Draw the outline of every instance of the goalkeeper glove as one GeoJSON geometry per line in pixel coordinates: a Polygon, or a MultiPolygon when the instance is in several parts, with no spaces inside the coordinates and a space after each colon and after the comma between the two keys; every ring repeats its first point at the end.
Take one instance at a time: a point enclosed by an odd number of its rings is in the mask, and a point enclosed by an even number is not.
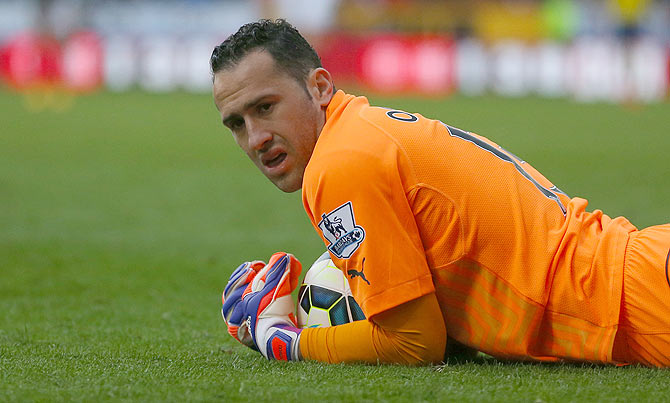
{"type": "MultiPolygon", "coordinates": [[[[232,312],[228,317],[238,323],[237,339],[241,341],[239,329],[243,329],[243,336],[248,340],[245,331],[249,333],[256,349],[264,356],[269,359],[286,360],[300,360],[299,343],[301,329],[297,328],[294,312],[294,303],[291,293],[297,285],[301,269],[301,263],[292,255],[281,252],[273,255],[268,264],[257,272],[251,267],[240,266],[236,272],[244,273],[231,276],[230,289],[236,288],[234,284],[241,283],[251,278],[250,282],[242,293],[241,300],[234,291],[229,291],[226,301],[236,300],[228,304],[235,307],[227,309],[232,312]],[[240,318],[245,322],[240,324],[240,318]],[[251,274],[250,269],[256,273],[251,274]]],[[[228,318],[224,313],[224,319],[228,318]]]]}
{"type": "Polygon", "coordinates": [[[243,344],[251,348],[255,348],[254,343],[247,324],[245,315],[240,304],[244,291],[249,287],[251,282],[255,276],[266,264],[261,261],[244,262],[233,272],[224,290],[222,297],[222,316],[227,325],[228,331],[230,335],[243,344]]]}

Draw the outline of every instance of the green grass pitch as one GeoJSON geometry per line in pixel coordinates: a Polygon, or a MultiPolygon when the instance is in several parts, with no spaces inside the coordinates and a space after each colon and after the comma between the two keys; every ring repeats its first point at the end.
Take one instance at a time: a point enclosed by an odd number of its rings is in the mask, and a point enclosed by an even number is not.
{"type": "MultiPolygon", "coordinates": [[[[420,368],[269,362],[233,341],[220,318],[220,293],[230,272],[243,260],[267,257],[279,249],[293,252],[307,266],[325,249],[303,213],[299,194],[286,195],[275,189],[249,162],[220,123],[210,96],[181,94],[103,93],[81,97],[65,112],[27,110],[20,96],[0,91],[0,401],[121,400],[158,401],[341,401],[666,401],[670,372],[644,368],[504,363],[493,360],[449,363],[445,366],[420,368]]],[[[591,208],[603,209],[608,215],[627,215],[638,228],[670,221],[670,104],[630,107],[603,104],[577,104],[567,100],[505,99],[495,97],[432,99],[371,97],[373,103],[420,113],[489,137],[532,164],[569,195],[589,198],[591,208]]]]}

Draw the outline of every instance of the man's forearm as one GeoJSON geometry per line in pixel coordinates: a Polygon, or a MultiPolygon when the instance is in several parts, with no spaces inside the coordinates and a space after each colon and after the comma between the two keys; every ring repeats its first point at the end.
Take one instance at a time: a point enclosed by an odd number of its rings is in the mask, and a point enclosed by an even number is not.
{"type": "Polygon", "coordinates": [[[300,342],[300,350],[304,359],[333,363],[350,362],[383,363],[396,363],[410,365],[419,365],[439,362],[443,360],[446,343],[446,331],[435,295],[431,293],[375,316],[370,320],[353,322],[345,325],[323,328],[310,328],[303,330],[300,342]]]}

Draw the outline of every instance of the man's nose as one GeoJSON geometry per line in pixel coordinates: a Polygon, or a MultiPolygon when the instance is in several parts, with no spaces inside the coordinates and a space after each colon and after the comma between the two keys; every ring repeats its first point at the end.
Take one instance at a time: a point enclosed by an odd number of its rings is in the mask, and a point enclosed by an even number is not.
{"type": "Polygon", "coordinates": [[[247,127],[249,143],[249,147],[253,150],[257,151],[262,149],[272,138],[271,132],[265,127],[257,122],[249,121],[247,123],[247,127]]]}

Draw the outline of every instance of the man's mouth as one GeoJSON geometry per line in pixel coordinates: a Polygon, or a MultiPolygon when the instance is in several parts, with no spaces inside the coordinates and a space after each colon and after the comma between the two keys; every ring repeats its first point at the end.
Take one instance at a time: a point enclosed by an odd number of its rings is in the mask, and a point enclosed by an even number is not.
{"type": "Polygon", "coordinates": [[[285,159],[287,155],[286,153],[282,152],[272,158],[263,158],[263,165],[264,165],[268,168],[272,168],[276,167],[282,163],[285,159]]]}

